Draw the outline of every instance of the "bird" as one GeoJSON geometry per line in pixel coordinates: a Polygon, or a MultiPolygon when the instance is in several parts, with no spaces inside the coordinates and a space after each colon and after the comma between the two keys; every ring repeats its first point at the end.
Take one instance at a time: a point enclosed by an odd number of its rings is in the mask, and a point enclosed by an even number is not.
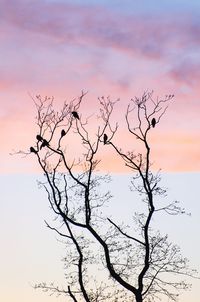
{"type": "Polygon", "coordinates": [[[42,142],[43,140],[44,139],[40,136],[42,135],[37,135],[36,138],[38,141],[42,142]]]}
{"type": "Polygon", "coordinates": [[[66,132],[63,128],[61,131],[61,137],[62,137],[66,135],[66,132]]]}
{"type": "Polygon", "coordinates": [[[103,138],[104,146],[107,142],[108,136],[106,135],[108,134],[104,134],[103,138]]]}
{"type": "Polygon", "coordinates": [[[43,141],[40,147],[40,150],[44,147],[48,146],[49,144],[47,140],[43,139],[43,141]]]}
{"type": "Polygon", "coordinates": [[[37,154],[37,152],[34,148],[34,147],[31,146],[30,148],[30,152],[37,154]]]}
{"type": "Polygon", "coordinates": [[[156,124],[156,119],[154,117],[151,122],[152,127],[154,128],[156,124]]]}
{"type": "Polygon", "coordinates": [[[79,120],[80,119],[78,113],[75,111],[70,112],[72,113],[73,117],[79,120]]]}

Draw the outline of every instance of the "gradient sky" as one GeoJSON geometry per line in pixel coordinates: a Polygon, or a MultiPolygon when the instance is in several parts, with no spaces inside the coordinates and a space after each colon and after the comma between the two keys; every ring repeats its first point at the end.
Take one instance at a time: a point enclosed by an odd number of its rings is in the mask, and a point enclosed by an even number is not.
{"type": "MultiPolygon", "coordinates": [[[[196,185],[200,174],[200,90],[199,86],[200,70],[200,1],[176,0],[139,0],[112,0],[108,1],[76,0],[71,1],[37,0],[0,0],[0,137],[1,141],[0,156],[0,170],[3,186],[1,220],[5,228],[4,237],[5,241],[3,255],[13,259],[12,251],[18,243],[22,246],[24,241],[28,240],[27,247],[31,246],[29,242],[34,242],[32,249],[28,249],[28,256],[18,251],[17,261],[13,262],[8,259],[4,262],[5,288],[1,300],[6,302],[39,301],[55,301],[51,298],[37,295],[27,286],[27,296],[20,296],[21,291],[25,291],[23,282],[30,282],[32,272],[36,278],[37,273],[31,265],[27,266],[27,259],[32,263],[38,260],[39,254],[34,245],[39,246],[38,242],[42,242],[46,236],[50,246],[55,245],[51,235],[43,227],[42,220],[48,210],[48,206],[41,211],[40,222],[34,218],[29,231],[25,232],[26,221],[18,218],[25,212],[29,216],[29,204],[34,207],[33,214],[38,212],[34,199],[39,200],[42,193],[38,193],[32,182],[35,178],[32,174],[36,170],[34,160],[9,155],[13,150],[28,149],[35,137],[36,129],[34,125],[35,109],[30,95],[54,96],[58,104],[78,96],[83,89],[89,91],[84,107],[84,115],[90,110],[95,113],[97,109],[97,97],[110,95],[112,99],[121,98],[117,114],[119,121],[127,103],[133,96],[139,96],[147,89],[154,90],[155,96],[162,96],[166,94],[175,94],[174,101],[152,139],[157,166],[174,175],[173,182],[168,181],[177,188],[176,198],[183,196],[179,182],[180,176],[187,180],[187,184],[182,183],[190,199],[189,207],[195,213],[199,212],[198,192],[196,185]],[[14,280],[23,280],[17,287],[19,294],[16,299],[9,290],[14,284],[14,280]],[[22,267],[24,274],[28,271],[24,268],[30,267],[28,277],[18,278],[22,267]],[[25,191],[23,185],[28,176],[30,180],[25,191]],[[7,218],[7,214],[11,211],[12,223],[7,218]],[[15,233],[15,224],[19,227],[15,233]],[[20,237],[22,228],[24,237],[20,237]],[[29,232],[35,239],[30,239],[29,232]],[[26,203],[25,209],[22,200],[26,203]]],[[[192,217],[190,221],[192,233],[199,231],[198,219],[192,217]]],[[[190,246],[194,245],[200,253],[200,247],[194,236],[189,236],[194,239],[190,243],[187,238],[183,238],[190,246]]],[[[184,302],[188,300],[196,302],[195,290],[188,297],[179,301],[184,302]]],[[[200,268],[199,260],[190,252],[196,263],[200,268]]],[[[120,166],[112,172],[120,172],[120,166]]],[[[109,168],[113,168],[112,161],[109,168]]]]}

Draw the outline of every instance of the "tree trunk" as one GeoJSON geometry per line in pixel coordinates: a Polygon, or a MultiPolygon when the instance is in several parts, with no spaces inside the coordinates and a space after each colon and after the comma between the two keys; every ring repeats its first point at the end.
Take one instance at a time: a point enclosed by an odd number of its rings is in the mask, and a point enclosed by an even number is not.
{"type": "Polygon", "coordinates": [[[137,293],[136,297],[135,295],[136,299],[136,302],[142,302],[143,300],[141,293],[139,293],[141,292],[137,293]]]}

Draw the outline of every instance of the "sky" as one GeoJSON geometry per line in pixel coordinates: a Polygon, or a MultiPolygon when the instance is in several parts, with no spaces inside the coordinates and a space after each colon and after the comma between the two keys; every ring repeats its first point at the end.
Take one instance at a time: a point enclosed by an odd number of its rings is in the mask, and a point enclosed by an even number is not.
{"type": "MultiPolygon", "coordinates": [[[[166,169],[181,171],[199,171],[200,167],[198,156],[200,147],[199,142],[199,85],[198,80],[200,71],[199,44],[199,5],[197,1],[162,1],[162,5],[157,1],[126,1],[119,1],[72,1],[1,1],[0,20],[1,29],[0,36],[1,45],[0,78],[0,94],[2,104],[0,110],[1,123],[0,128],[4,130],[1,136],[2,143],[1,154],[1,161],[2,171],[6,172],[20,169],[18,163],[15,159],[10,160],[8,153],[11,149],[27,148],[34,136],[33,127],[35,112],[31,96],[40,95],[54,96],[58,103],[71,99],[80,95],[81,90],[89,91],[86,101],[87,107],[97,106],[96,101],[97,97],[103,95],[121,99],[121,106],[135,96],[139,96],[146,90],[154,90],[156,96],[162,96],[166,94],[174,94],[175,98],[167,116],[168,120],[162,125],[165,129],[165,154],[162,158],[162,166],[166,169]],[[179,161],[170,161],[176,149],[179,154],[179,161]],[[12,135],[12,140],[8,140],[8,134],[12,135]],[[23,130],[26,123],[27,132],[23,130]]],[[[28,172],[30,165],[21,163],[28,172]]]]}
{"type": "MultiPolygon", "coordinates": [[[[57,258],[61,253],[54,236],[45,229],[43,221],[49,213],[44,194],[38,190],[35,181],[38,172],[34,159],[9,154],[19,150],[28,150],[34,141],[37,130],[34,117],[36,113],[32,98],[37,95],[46,96],[54,96],[56,105],[60,105],[65,101],[79,96],[82,90],[88,91],[83,108],[83,114],[96,113],[98,106],[97,97],[110,95],[113,100],[121,98],[115,110],[119,121],[123,118],[127,103],[136,96],[141,96],[144,91],[153,90],[155,97],[162,97],[168,94],[175,94],[174,99],[162,121],[152,137],[156,166],[167,172],[166,181],[175,189],[174,198],[182,198],[193,215],[187,224],[191,233],[186,236],[179,232],[179,226],[177,221],[177,234],[173,234],[188,255],[200,269],[200,264],[196,252],[200,252],[200,243],[195,236],[199,230],[197,215],[200,209],[198,198],[198,181],[200,174],[200,125],[199,121],[200,109],[200,92],[199,88],[200,66],[200,1],[174,0],[161,1],[153,0],[112,0],[108,1],[76,0],[71,1],[37,0],[0,0],[0,137],[1,141],[0,156],[0,174],[2,190],[0,208],[2,226],[1,230],[4,241],[1,260],[3,269],[3,290],[0,294],[0,299],[7,302],[30,301],[54,301],[55,299],[33,291],[30,285],[37,277],[37,273],[46,280],[53,274],[61,274],[62,269],[57,258]],[[50,268],[48,264],[55,261],[55,265],[50,268]],[[40,249],[41,244],[45,241],[45,245],[40,249]],[[51,250],[49,258],[45,256],[51,250]]],[[[194,281],[194,289],[179,300],[197,302],[198,285],[194,281]]],[[[115,176],[125,171],[109,158],[107,166],[115,176]]]]}

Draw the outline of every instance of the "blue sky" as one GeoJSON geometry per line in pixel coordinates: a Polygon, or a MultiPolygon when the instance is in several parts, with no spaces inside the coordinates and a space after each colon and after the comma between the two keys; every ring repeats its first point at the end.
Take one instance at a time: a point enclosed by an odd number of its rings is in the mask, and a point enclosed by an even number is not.
{"type": "MultiPolygon", "coordinates": [[[[41,176],[33,175],[5,175],[0,177],[1,188],[1,207],[0,216],[1,226],[0,230],[1,244],[1,256],[0,261],[1,273],[0,277],[1,287],[1,291],[0,296],[2,301],[11,302],[36,302],[40,301],[45,302],[49,301],[52,302],[65,301],[62,298],[50,297],[46,294],[35,290],[32,287],[35,283],[45,281],[49,282],[53,281],[62,284],[64,283],[62,262],[60,260],[65,255],[63,246],[56,239],[56,235],[45,227],[44,219],[52,222],[53,217],[50,212],[44,191],[38,189],[36,180],[41,178],[41,176]]],[[[191,212],[192,216],[168,217],[160,217],[156,223],[163,233],[168,233],[171,241],[180,245],[183,254],[189,258],[192,266],[196,268],[200,269],[200,263],[199,256],[200,252],[199,225],[199,214],[200,210],[198,188],[200,173],[173,173],[163,175],[163,184],[169,188],[168,193],[168,201],[177,199],[181,201],[181,205],[191,212]]],[[[128,187],[127,182],[129,177],[120,175],[114,177],[114,183],[111,185],[114,195],[113,201],[114,207],[113,217],[124,216],[130,218],[130,210],[132,197],[132,193],[124,189],[128,187]],[[121,201],[129,198],[129,206],[125,208],[121,201]],[[118,189],[123,186],[124,190],[118,189]]],[[[180,302],[192,301],[197,302],[199,295],[199,280],[192,280],[193,286],[192,291],[184,294],[180,297],[180,302]]]]}

